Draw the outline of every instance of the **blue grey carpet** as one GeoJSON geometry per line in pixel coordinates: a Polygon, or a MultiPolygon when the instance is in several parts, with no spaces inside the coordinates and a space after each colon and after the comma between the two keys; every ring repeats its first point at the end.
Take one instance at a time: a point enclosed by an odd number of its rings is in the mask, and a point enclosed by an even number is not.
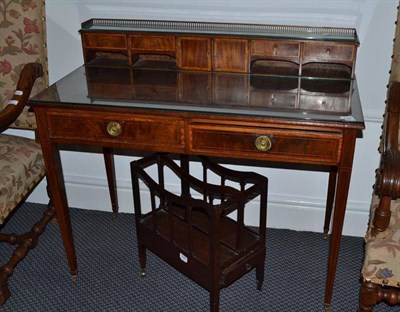
{"type": "MultiPolygon", "coordinates": [[[[73,285],[69,279],[69,272],[57,225],[49,224],[38,245],[17,268],[8,284],[13,296],[0,308],[1,312],[48,311],[188,311],[209,311],[209,296],[208,292],[166,264],[156,256],[148,252],[147,275],[143,278],[139,277],[139,268],[136,241],[134,214],[121,214],[115,219],[111,219],[111,213],[76,209],[71,209],[71,213],[79,270],[78,281],[73,285]]],[[[265,280],[262,291],[257,291],[254,270],[230,286],[221,291],[220,304],[220,311],[238,312],[249,311],[284,312],[288,311],[313,312],[323,311],[323,304],[328,241],[323,241],[321,233],[299,232],[289,230],[267,229],[267,250],[265,280]]],[[[343,237],[332,306],[333,312],[348,312],[355,311],[358,304],[359,274],[363,256],[363,238],[343,237]]],[[[25,203],[4,227],[3,231],[19,231],[30,228],[31,223],[42,214],[46,206],[35,204],[25,203]]],[[[0,264],[10,255],[10,248],[0,245],[0,264]]],[[[398,307],[393,309],[381,303],[374,311],[399,311],[398,307]]]]}

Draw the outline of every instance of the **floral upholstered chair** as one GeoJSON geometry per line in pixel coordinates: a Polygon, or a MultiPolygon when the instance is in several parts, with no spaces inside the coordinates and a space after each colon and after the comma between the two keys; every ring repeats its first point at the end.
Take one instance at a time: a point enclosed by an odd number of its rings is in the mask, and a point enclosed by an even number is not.
{"type": "MultiPolygon", "coordinates": [[[[365,239],[365,257],[361,274],[362,282],[360,292],[359,312],[373,311],[373,307],[380,302],[385,302],[392,306],[400,304],[400,148],[399,133],[400,111],[400,25],[396,22],[397,26],[393,52],[391,71],[388,88],[388,93],[381,146],[380,145],[381,157],[380,165],[377,171],[377,178],[375,186],[375,193],[372,200],[370,216],[370,222],[365,239]]],[[[398,11],[398,21],[400,16],[398,11]]]]}
{"type": "MultiPolygon", "coordinates": [[[[17,128],[27,130],[36,130],[36,122],[34,114],[26,105],[29,96],[34,95],[48,86],[45,10],[45,0],[0,0],[0,242],[8,243],[17,246],[8,263],[0,263],[0,305],[4,303],[10,295],[8,287],[8,279],[13,273],[15,267],[37,243],[39,235],[43,232],[46,225],[54,216],[54,208],[50,199],[47,210],[40,221],[34,225],[31,231],[22,235],[8,234],[2,234],[2,227],[12,215],[12,211],[16,208],[45,176],[45,167],[40,146],[36,141],[25,137],[11,135],[17,131],[3,133],[9,128],[17,128]]],[[[118,211],[114,166],[113,151],[109,149],[103,149],[112,207],[114,217],[118,211]]]]}
{"type": "Polygon", "coordinates": [[[45,37],[44,1],[18,0],[0,0],[0,242],[16,246],[9,260],[0,264],[0,304],[4,304],[10,295],[8,280],[17,264],[27,255],[28,251],[36,246],[39,236],[43,231],[46,225],[54,216],[54,206],[50,203],[41,220],[34,225],[30,231],[22,235],[2,233],[2,227],[22,200],[32,191],[45,175],[45,168],[40,146],[33,139],[4,133],[9,127],[34,130],[36,125],[34,114],[27,109],[26,104],[31,92],[36,93],[47,85],[47,63],[45,37]]]}
{"type": "Polygon", "coordinates": [[[362,284],[360,292],[360,297],[359,312],[373,311],[373,306],[383,301],[391,305],[395,305],[400,303],[400,152],[398,148],[398,143],[394,146],[394,141],[398,142],[400,103],[400,82],[392,82],[389,87],[389,95],[385,120],[384,151],[381,157],[381,163],[377,173],[377,181],[375,187],[375,194],[372,201],[370,223],[367,234],[365,238],[365,258],[361,274],[362,276],[362,284]]]}

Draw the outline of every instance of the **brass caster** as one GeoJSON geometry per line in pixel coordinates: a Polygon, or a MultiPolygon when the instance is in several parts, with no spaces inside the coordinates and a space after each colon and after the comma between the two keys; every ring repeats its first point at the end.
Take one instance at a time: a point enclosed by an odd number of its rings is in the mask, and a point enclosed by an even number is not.
{"type": "Polygon", "coordinates": [[[112,219],[116,219],[118,215],[118,212],[113,212],[112,215],[112,219]]]}
{"type": "Polygon", "coordinates": [[[146,272],[145,269],[141,269],[140,273],[140,277],[145,277],[146,276],[146,272]]]}
{"type": "Polygon", "coordinates": [[[325,312],[330,312],[331,311],[330,306],[330,304],[326,304],[324,305],[325,309],[325,312]]]}
{"type": "Polygon", "coordinates": [[[327,240],[328,236],[328,233],[324,233],[323,235],[323,239],[326,240],[327,240]]]}
{"type": "Polygon", "coordinates": [[[71,275],[70,279],[72,283],[74,283],[75,284],[77,280],[77,275],[71,275]]]}

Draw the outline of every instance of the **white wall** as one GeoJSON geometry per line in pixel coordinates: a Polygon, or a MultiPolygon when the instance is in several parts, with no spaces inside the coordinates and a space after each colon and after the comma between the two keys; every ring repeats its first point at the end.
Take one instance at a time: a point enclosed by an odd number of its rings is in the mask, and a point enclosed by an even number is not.
{"type": "MultiPolygon", "coordinates": [[[[361,44],[359,49],[356,72],[366,123],[366,129],[357,143],[353,174],[344,229],[344,234],[349,235],[363,236],[366,228],[375,169],[378,165],[379,157],[377,150],[385,98],[395,25],[397,0],[283,0],[279,1],[265,0],[201,0],[149,0],[145,1],[131,0],[120,1],[88,0],[47,0],[48,49],[50,82],[54,82],[83,63],[80,39],[78,32],[81,22],[93,17],[162,19],[220,21],[353,27],[357,29],[361,44]]],[[[269,197],[268,226],[273,227],[317,231],[322,230],[328,173],[272,169],[264,168],[260,171],[268,176],[270,181],[269,197]]],[[[80,153],[63,152],[62,156],[69,204],[74,207],[103,210],[110,210],[109,200],[103,162],[101,155],[80,153]]],[[[117,173],[121,212],[133,212],[130,181],[129,164],[132,159],[124,156],[117,156],[117,173]]],[[[44,203],[47,199],[43,186],[31,195],[30,200],[44,203]]]]}

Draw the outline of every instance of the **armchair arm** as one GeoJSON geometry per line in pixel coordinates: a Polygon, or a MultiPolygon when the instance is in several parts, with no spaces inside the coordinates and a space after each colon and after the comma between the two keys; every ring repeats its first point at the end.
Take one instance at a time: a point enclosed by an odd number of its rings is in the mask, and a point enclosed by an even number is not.
{"type": "Polygon", "coordinates": [[[43,75],[43,69],[41,63],[29,63],[25,65],[20,74],[15,93],[13,97],[0,113],[0,133],[7,129],[18,117],[21,113],[25,106],[28,100],[32,90],[35,80],[43,75]]]}
{"type": "Polygon", "coordinates": [[[383,138],[384,142],[384,151],[393,150],[398,150],[399,142],[399,131],[400,99],[400,82],[394,81],[389,84],[388,90],[387,109],[385,117],[383,138]]]}
{"type": "Polygon", "coordinates": [[[388,93],[387,108],[384,121],[383,142],[383,146],[384,150],[382,154],[379,168],[377,172],[377,178],[375,188],[375,193],[380,196],[379,204],[375,211],[374,217],[372,221],[373,225],[372,234],[375,235],[386,230],[390,223],[391,211],[391,201],[394,199],[400,198],[400,153],[399,149],[400,95],[400,82],[391,82],[389,86],[388,93]]]}
{"type": "Polygon", "coordinates": [[[380,167],[377,173],[377,180],[375,188],[375,193],[380,196],[378,208],[376,208],[373,220],[373,225],[372,234],[375,235],[386,230],[390,223],[391,211],[391,203],[392,199],[400,198],[400,151],[392,149],[384,152],[382,155],[380,167]]]}
{"type": "Polygon", "coordinates": [[[399,198],[400,196],[400,151],[392,149],[386,151],[382,154],[380,166],[377,173],[377,182],[375,187],[375,191],[377,195],[385,196],[389,196],[394,199],[399,198]]]}

